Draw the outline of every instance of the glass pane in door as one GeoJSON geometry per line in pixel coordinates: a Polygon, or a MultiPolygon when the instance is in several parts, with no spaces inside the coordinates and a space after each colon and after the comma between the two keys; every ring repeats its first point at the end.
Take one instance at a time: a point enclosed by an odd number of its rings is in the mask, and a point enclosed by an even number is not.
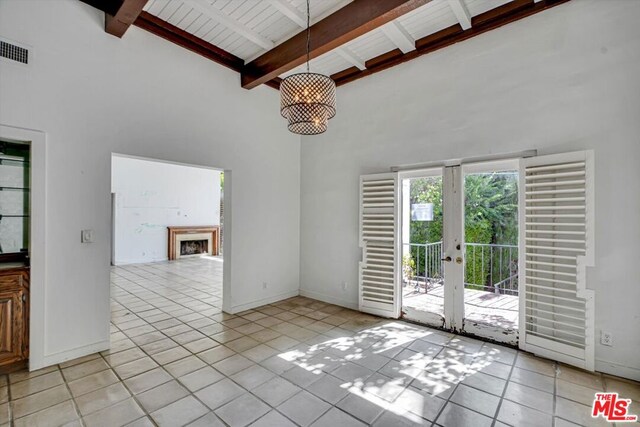
{"type": "Polygon", "coordinates": [[[465,331],[502,341],[509,341],[505,336],[511,335],[517,340],[518,317],[518,172],[514,170],[498,170],[488,172],[464,174],[464,232],[465,238],[464,307],[465,331]]]}
{"type": "Polygon", "coordinates": [[[444,325],[444,272],[442,260],[443,224],[443,178],[440,171],[437,175],[403,179],[402,255],[402,290],[403,294],[402,303],[403,318],[440,327],[444,325]]]}

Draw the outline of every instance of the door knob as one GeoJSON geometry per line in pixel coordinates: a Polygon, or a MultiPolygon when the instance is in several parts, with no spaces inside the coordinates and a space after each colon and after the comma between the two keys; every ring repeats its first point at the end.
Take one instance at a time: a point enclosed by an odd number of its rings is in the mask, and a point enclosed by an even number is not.
{"type": "Polygon", "coordinates": [[[456,263],[461,264],[462,264],[463,260],[462,257],[456,257],[456,263]]]}
{"type": "Polygon", "coordinates": [[[446,258],[442,258],[441,261],[451,262],[452,260],[451,256],[447,256],[446,258]]]}

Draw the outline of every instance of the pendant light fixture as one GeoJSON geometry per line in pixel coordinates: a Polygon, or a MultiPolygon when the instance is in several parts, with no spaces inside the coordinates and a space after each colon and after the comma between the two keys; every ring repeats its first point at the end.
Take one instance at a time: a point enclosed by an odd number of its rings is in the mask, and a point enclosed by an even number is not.
{"type": "Polygon", "coordinates": [[[283,79],[280,85],[281,103],[281,115],[288,120],[288,130],[294,133],[304,135],[314,135],[326,132],[328,120],[334,117],[336,113],[336,84],[330,77],[317,73],[310,72],[309,62],[310,58],[310,0],[307,0],[307,40],[306,49],[307,55],[306,72],[293,74],[283,79]]]}

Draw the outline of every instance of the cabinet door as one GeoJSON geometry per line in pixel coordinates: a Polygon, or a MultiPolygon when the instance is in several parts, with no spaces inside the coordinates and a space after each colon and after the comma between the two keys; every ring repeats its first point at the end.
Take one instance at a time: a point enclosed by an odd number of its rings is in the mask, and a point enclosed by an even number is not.
{"type": "Polygon", "coordinates": [[[24,314],[23,311],[23,290],[12,290],[10,291],[0,291],[0,365],[8,364],[19,361],[23,358],[24,314]]]}

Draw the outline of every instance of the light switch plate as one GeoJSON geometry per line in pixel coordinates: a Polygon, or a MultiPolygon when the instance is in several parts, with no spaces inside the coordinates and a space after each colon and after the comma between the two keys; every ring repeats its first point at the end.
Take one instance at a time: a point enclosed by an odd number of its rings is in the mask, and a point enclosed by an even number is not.
{"type": "Polygon", "coordinates": [[[84,243],[93,243],[94,241],[94,231],[91,229],[81,230],[81,242],[84,243]]]}

